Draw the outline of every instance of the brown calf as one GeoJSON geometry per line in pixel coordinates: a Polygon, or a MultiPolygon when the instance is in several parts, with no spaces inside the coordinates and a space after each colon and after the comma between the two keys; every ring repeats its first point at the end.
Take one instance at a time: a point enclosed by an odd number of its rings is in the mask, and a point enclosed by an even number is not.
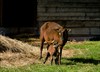
{"type": "Polygon", "coordinates": [[[55,45],[51,44],[48,48],[47,54],[44,62],[45,65],[45,63],[48,59],[49,56],[51,61],[51,66],[52,64],[55,56],[55,62],[56,64],[60,64],[60,58],[59,60],[60,56],[60,55],[58,51],[58,47],[55,45]]]}
{"type": "Polygon", "coordinates": [[[50,42],[51,44],[53,40],[57,42],[58,42],[58,46],[60,47],[60,63],[61,63],[62,49],[66,42],[67,42],[68,38],[68,31],[58,24],[54,22],[46,22],[41,26],[40,31],[40,38],[41,42],[40,55],[40,60],[42,58],[42,54],[43,46],[45,41],[48,43],[47,50],[50,44],[50,42]]]}

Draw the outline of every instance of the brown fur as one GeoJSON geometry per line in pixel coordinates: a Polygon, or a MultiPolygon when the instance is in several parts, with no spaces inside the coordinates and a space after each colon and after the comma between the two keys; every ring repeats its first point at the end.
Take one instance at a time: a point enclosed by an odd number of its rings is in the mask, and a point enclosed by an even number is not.
{"type": "Polygon", "coordinates": [[[59,59],[60,61],[59,57],[60,55],[58,51],[58,47],[54,47],[54,45],[53,44],[49,46],[46,58],[45,59],[44,64],[48,59],[49,56],[51,61],[51,66],[52,64],[55,56],[55,63],[58,64],[60,63],[59,59]]]}
{"type": "Polygon", "coordinates": [[[40,31],[40,37],[41,43],[40,54],[40,58],[41,60],[42,56],[43,45],[45,41],[48,43],[47,50],[50,44],[51,44],[53,40],[57,42],[58,42],[58,44],[60,47],[60,60],[61,62],[62,50],[63,46],[64,46],[68,39],[68,31],[58,24],[54,22],[46,22],[41,26],[40,31]]]}

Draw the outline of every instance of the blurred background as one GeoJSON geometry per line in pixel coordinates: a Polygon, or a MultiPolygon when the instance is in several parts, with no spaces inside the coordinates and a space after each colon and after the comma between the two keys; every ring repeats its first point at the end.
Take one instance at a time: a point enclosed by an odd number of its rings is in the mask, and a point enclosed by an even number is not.
{"type": "Polygon", "coordinates": [[[42,24],[47,21],[52,21],[56,22],[60,24],[64,27],[72,30],[69,33],[69,40],[100,40],[100,1],[98,0],[27,0],[29,1],[21,0],[0,0],[0,34],[5,35],[11,36],[13,35],[24,34],[32,36],[39,36],[39,29],[42,24]]]}

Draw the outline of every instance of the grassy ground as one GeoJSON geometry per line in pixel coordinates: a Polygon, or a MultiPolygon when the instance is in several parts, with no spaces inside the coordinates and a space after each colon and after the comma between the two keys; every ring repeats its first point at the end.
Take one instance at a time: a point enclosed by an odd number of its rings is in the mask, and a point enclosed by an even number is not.
{"type": "Polygon", "coordinates": [[[52,66],[49,64],[45,64],[45,65],[41,63],[37,63],[29,65],[27,65],[19,67],[0,67],[0,72],[100,72],[100,41],[86,41],[82,42],[69,42],[65,45],[63,55],[64,55],[62,59],[62,64],[60,65],[52,65],[52,66]],[[69,53],[66,54],[65,52],[67,51],[67,49],[69,53]],[[65,56],[68,55],[67,57],[65,56]]]}

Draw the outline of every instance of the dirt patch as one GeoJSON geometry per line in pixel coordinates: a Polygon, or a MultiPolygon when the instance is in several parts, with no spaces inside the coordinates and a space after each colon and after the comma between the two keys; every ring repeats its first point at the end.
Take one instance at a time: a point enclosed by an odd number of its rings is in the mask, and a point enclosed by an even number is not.
{"type": "Polygon", "coordinates": [[[62,57],[67,57],[67,58],[75,56],[74,55],[75,51],[72,49],[66,49],[68,50],[63,50],[62,53],[62,57]]]}

